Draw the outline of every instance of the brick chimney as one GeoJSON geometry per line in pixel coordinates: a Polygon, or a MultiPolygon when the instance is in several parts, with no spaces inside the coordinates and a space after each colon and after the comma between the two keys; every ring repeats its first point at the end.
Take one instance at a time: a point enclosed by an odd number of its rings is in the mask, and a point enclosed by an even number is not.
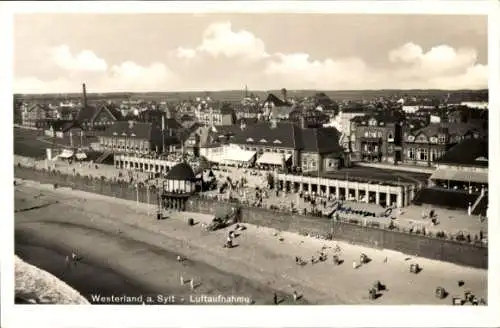
{"type": "Polygon", "coordinates": [[[86,87],[85,83],[82,84],[83,94],[83,104],[84,108],[87,108],[87,98],[86,87]]]}

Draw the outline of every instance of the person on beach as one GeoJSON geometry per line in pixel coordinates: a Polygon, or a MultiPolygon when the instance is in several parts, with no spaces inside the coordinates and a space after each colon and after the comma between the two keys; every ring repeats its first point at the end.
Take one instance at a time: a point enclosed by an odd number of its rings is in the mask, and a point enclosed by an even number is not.
{"type": "Polygon", "coordinates": [[[384,262],[385,263],[389,262],[388,261],[388,257],[385,257],[384,262]]]}
{"type": "Polygon", "coordinates": [[[353,261],[353,265],[352,263],[353,269],[357,269],[357,265],[356,261],[353,261]]]}
{"type": "Polygon", "coordinates": [[[71,268],[71,264],[70,261],[69,256],[66,256],[65,259],[65,263],[67,267],[67,268],[71,268]]]}
{"type": "Polygon", "coordinates": [[[194,290],[195,285],[194,284],[194,278],[191,278],[190,282],[190,286],[191,290],[194,290]]]}
{"type": "Polygon", "coordinates": [[[181,274],[180,279],[180,284],[183,285],[185,284],[184,278],[181,274]]]}
{"type": "Polygon", "coordinates": [[[293,298],[294,302],[296,302],[298,298],[298,295],[296,291],[294,291],[293,294],[293,298]]]}
{"type": "Polygon", "coordinates": [[[278,298],[276,293],[274,293],[273,297],[273,301],[275,305],[278,305],[278,298]]]}

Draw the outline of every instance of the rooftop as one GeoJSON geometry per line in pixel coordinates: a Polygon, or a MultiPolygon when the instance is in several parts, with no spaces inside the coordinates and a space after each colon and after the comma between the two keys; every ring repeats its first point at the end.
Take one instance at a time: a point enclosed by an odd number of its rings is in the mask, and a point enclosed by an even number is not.
{"type": "Polygon", "coordinates": [[[455,164],[460,165],[473,166],[488,167],[488,141],[483,139],[465,139],[447,151],[444,155],[438,162],[440,164],[455,164]]]}

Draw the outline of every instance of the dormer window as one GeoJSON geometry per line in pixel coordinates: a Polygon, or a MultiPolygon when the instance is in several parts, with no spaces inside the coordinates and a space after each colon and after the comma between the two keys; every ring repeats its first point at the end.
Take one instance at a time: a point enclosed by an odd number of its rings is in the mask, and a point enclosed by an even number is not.
{"type": "Polygon", "coordinates": [[[408,141],[413,142],[414,140],[414,136],[408,136],[408,141]]]}
{"type": "Polygon", "coordinates": [[[268,141],[265,139],[261,139],[260,141],[261,143],[265,143],[268,141]]]}
{"type": "Polygon", "coordinates": [[[376,126],[377,125],[377,121],[374,119],[373,119],[369,121],[369,125],[372,126],[376,126]]]}
{"type": "Polygon", "coordinates": [[[276,144],[280,144],[283,143],[279,140],[276,140],[272,143],[276,144]]]}
{"type": "Polygon", "coordinates": [[[249,142],[253,142],[255,141],[251,138],[247,138],[246,141],[249,142]]]}
{"type": "Polygon", "coordinates": [[[383,122],[379,122],[379,123],[380,126],[384,126],[386,124],[383,122]]]}
{"type": "Polygon", "coordinates": [[[136,134],[135,133],[131,133],[131,135],[129,136],[136,137],[136,134]]]}
{"type": "Polygon", "coordinates": [[[125,136],[126,136],[128,135],[124,132],[120,135],[125,136]]]}
{"type": "Polygon", "coordinates": [[[118,135],[117,132],[113,132],[113,135],[116,136],[118,135]]]}

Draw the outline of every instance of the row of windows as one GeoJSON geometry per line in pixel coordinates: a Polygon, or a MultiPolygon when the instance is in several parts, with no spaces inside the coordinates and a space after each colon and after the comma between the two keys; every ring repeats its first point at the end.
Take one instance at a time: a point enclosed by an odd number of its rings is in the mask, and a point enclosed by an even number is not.
{"type": "Polygon", "coordinates": [[[245,147],[241,147],[245,150],[257,151],[259,153],[268,152],[272,152],[286,154],[292,155],[292,151],[291,150],[287,150],[274,148],[262,148],[243,146],[245,147]]]}
{"type": "MultiPolygon", "coordinates": [[[[383,137],[383,133],[380,131],[375,131],[369,132],[371,131],[365,131],[364,133],[364,137],[369,138],[367,137],[374,138],[381,138],[383,137]]],[[[392,139],[394,138],[392,133],[389,133],[388,135],[388,139],[392,139]]],[[[355,140],[355,137],[354,138],[355,140]]]]}
{"type": "Polygon", "coordinates": [[[434,161],[443,156],[445,152],[441,150],[437,150],[433,149],[429,150],[425,148],[411,148],[407,149],[407,155],[408,159],[412,160],[425,161],[434,161]]]}
{"type": "Polygon", "coordinates": [[[104,138],[100,138],[100,142],[102,145],[109,146],[130,146],[135,147],[133,146],[144,148],[148,148],[149,146],[149,142],[147,141],[140,141],[133,139],[120,139],[104,138]]]}

